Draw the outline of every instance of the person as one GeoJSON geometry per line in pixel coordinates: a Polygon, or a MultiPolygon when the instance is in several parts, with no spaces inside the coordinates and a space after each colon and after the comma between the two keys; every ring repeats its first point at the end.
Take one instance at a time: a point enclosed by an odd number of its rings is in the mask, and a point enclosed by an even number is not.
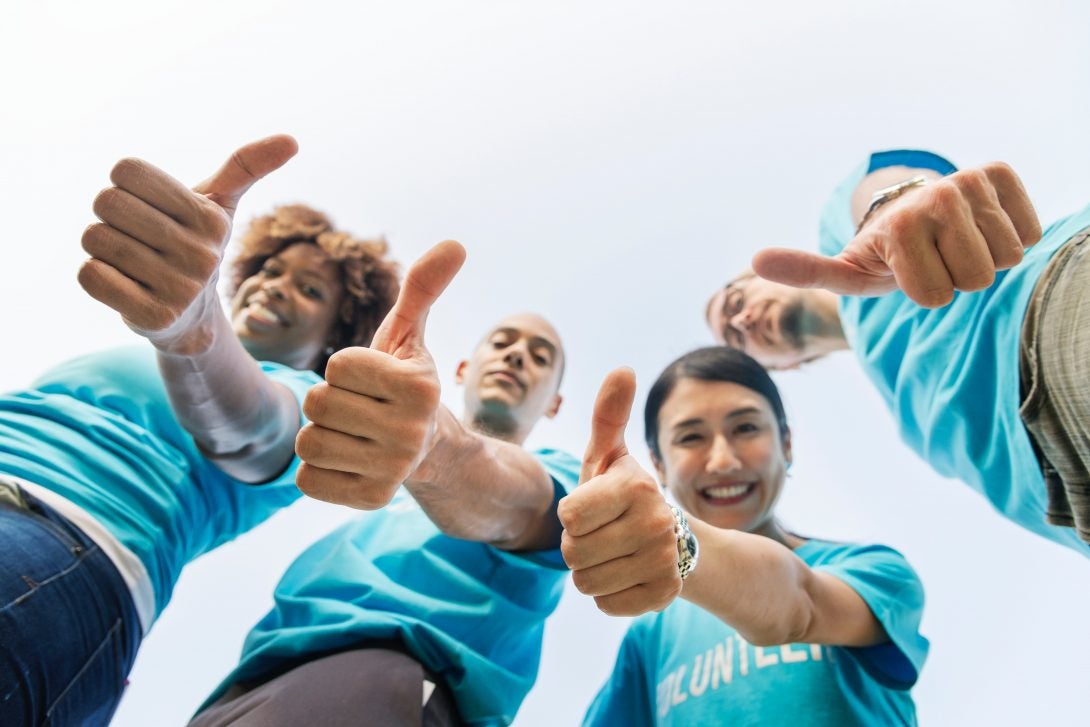
{"type": "Polygon", "coordinates": [[[792,462],[792,437],[777,387],[759,363],[733,348],[714,347],[695,350],[670,363],[651,387],[644,410],[646,439],[658,480],[679,505],[669,507],[654,478],[637,464],[624,445],[624,432],[636,387],[632,371],[621,368],[606,378],[597,402],[579,487],[559,504],[564,553],[578,591],[591,596],[608,615],[640,615],[626,632],[612,673],[586,713],[584,725],[721,724],[776,725],[801,721],[811,725],[916,724],[911,691],[926,657],[929,642],[918,633],[924,599],[922,584],[903,556],[887,546],[842,543],[802,535],[780,522],[775,511],[792,462]]]}
{"type": "Polygon", "coordinates": [[[536,314],[509,315],[490,329],[469,359],[458,364],[456,378],[465,388],[461,421],[439,404],[438,377],[422,337],[427,310],[461,263],[449,249],[447,274],[423,278],[409,271],[398,300],[369,349],[346,349],[332,358],[326,382],[314,388],[303,405],[311,421],[298,436],[300,487],[313,496],[374,511],[337,529],[308,548],[288,568],[275,590],[273,609],[248,633],[239,663],[192,718],[191,727],[318,724],[327,725],[509,724],[536,678],[545,618],[557,607],[567,570],[558,551],[560,528],[555,512],[558,499],[574,485],[578,464],[570,455],[549,448],[527,452],[521,448],[538,420],[556,415],[561,402],[558,390],[566,361],[561,339],[552,325],[536,314]]]}
{"type": "Polygon", "coordinates": [[[755,256],[754,267],[711,297],[705,316],[719,342],[743,349],[767,365],[785,369],[850,346],[894,414],[905,442],[943,476],[960,479],[985,497],[1002,515],[1037,534],[1090,556],[1090,326],[1085,325],[1090,275],[1090,206],[1056,222],[1042,233],[1033,205],[1013,169],[1000,162],[958,172],[948,160],[927,152],[905,150],[875,153],[835,191],[821,221],[821,256],[797,250],[768,249],[755,256]]]}
{"type": "Polygon", "coordinates": [[[126,323],[153,344],[86,355],[48,371],[27,389],[0,395],[0,527],[5,537],[0,559],[0,724],[106,724],[117,706],[140,641],[169,602],[180,572],[187,562],[250,529],[299,496],[293,480],[298,463],[291,448],[301,423],[300,403],[337,348],[368,343],[398,292],[397,272],[383,242],[359,240],[334,229],[327,217],[303,205],[285,206],[255,220],[243,236],[234,263],[230,320],[224,313],[215,291],[220,258],[239,198],[253,182],[287,161],[297,148],[291,137],[274,137],[241,147],[217,173],[191,191],[146,162],[126,158],[113,167],[113,186],[96,197],[94,208],[101,221],[84,231],[83,246],[91,256],[79,273],[86,292],[121,313],[126,323]]]}

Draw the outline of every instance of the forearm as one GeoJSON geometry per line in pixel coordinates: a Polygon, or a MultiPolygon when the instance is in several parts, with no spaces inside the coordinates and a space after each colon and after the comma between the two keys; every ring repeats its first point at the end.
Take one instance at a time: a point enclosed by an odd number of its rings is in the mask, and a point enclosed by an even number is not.
{"type": "Polygon", "coordinates": [[[733,627],[748,641],[756,645],[774,645],[799,642],[805,633],[808,620],[809,604],[804,585],[808,568],[790,549],[766,537],[712,526],[690,517],[689,523],[700,544],[700,560],[698,566],[685,582],[681,596],[708,611],[733,627]]]}
{"type": "Polygon", "coordinates": [[[294,456],[294,438],[300,426],[298,405],[290,391],[270,380],[240,344],[225,316],[219,313],[194,336],[200,339],[200,346],[189,347],[186,353],[178,352],[185,347],[157,348],[159,367],[176,417],[208,459],[229,475],[242,481],[256,483],[271,479],[282,471],[294,456]]]}
{"type": "Polygon", "coordinates": [[[441,408],[435,442],[426,458],[405,485],[435,524],[445,533],[453,537],[488,543],[507,550],[537,550],[559,546],[561,527],[555,513],[553,480],[542,465],[520,446],[472,432],[465,427],[446,408],[441,408]]]}
{"type": "Polygon", "coordinates": [[[864,600],[846,583],[828,573],[813,570],[789,548],[772,539],[744,532],[721,529],[690,518],[690,526],[700,542],[701,553],[698,567],[684,583],[682,597],[705,609],[732,626],[748,641],[756,645],[767,646],[791,643],[816,643],[857,647],[873,645],[889,639],[864,600]]]}

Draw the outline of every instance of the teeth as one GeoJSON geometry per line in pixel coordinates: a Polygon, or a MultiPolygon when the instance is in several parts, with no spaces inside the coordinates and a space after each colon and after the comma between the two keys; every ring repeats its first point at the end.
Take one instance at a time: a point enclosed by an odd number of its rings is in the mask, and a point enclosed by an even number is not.
{"type": "Polygon", "coordinates": [[[254,304],[249,307],[249,314],[259,320],[272,324],[278,324],[280,321],[277,315],[267,308],[259,304],[254,304]]]}
{"type": "Polygon", "coordinates": [[[749,489],[750,485],[744,483],[743,485],[725,486],[712,487],[704,490],[705,494],[710,497],[723,499],[736,497],[742,495],[749,489]]]}

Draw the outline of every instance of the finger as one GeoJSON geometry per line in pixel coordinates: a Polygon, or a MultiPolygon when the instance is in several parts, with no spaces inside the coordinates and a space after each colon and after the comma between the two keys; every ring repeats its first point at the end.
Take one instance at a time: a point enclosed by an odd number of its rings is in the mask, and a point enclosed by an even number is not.
{"type": "Polygon", "coordinates": [[[296,440],[296,452],[301,459],[311,465],[320,468],[360,474],[365,473],[372,475],[376,474],[368,468],[380,448],[374,441],[365,438],[357,437],[330,429],[311,422],[299,431],[296,440]]]}
{"type": "Polygon", "coordinates": [[[208,205],[206,201],[171,176],[148,162],[133,158],[125,158],[116,163],[109,176],[115,186],[133,195],[183,225],[189,226],[197,224],[202,218],[204,211],[201,204],[208,205]]]}
{"type": "MultiPolygon", "coordinates": [[[[388,400],[381,400],[323,384],[318,384],[311,388],[304,399],[303,412],[308,420],[324,428],[379,442],[389,442],[392,448],[400,442],[415,441],[422,438],[415,411],[409,411],[405,403],[400,402],[395,405],[388,400]]],[[[424,406],[412,408],[423,410],[424,406]]]]}
{"type": "Polygon", "coordinates": [[[595,402],[592,417],[590,438],[583,459],[580,477],[580,484],[605,472],[612,463],[628,453],[625,443],[625,432],[635,395],[636,384],[635,373],[631,368],[623,367],[610,372],[603,382],[595,402]]]}
{"type": "Polygon", "coordinates": [[[143,286],[129,278],[111,266],[99,260],[91,259],[84,262],[78,273],[78,280],[81,286],[91,297],[119,312],[130,325],[147,330],[160,330],[173,322],[173,317],[143,286]]]}
{"type": "Polygon", "coordinates": [[[1010,219],[1019,237],[1023,247],[1030,247],[1041,239],[1042,230],[1038,216],[1030,199],[1019,177],[1009,165],[1001,162],[984,165],[983,170],[994,186],[1000,204],[1010,219]]]}
{"type": "Polygon", "coordinates": [[[615,559],[626,557],[638,552],[642,539],[638,537],[631,527],[626,526],[623,515],[617,519],[585,535],[575,536],[568,530],[564,530],[561,536],[561,554],[569,569],[576,570],[593,568],[615,559]]]}
{"type": "Polygon", "coordinates": [[[397,300],[374,336],[371,348],[392,354],[407,346],[422,345],[426,319],[430,308],[456,275],[465,260],[465,249],[457,242],[448,240],[435,245],[413,264],[406,275],[397,300]]]}
{"type": "Polygon", "coordinates": [[[963,195],[970,206],[974,222],[986,242],[995,270],[1003,270],[1015,266],[1022,260],[1023,254],[1022,242],[1010,218],[1000,202],[995,188],[986,175],[978,170],[969,170],[960,185],[963,195]]]}
{"type": "Polygon", "coordinates": [[[864,270],[839,257],[828,257],[804,251],[784,248],[768,248],[757,253],[752,260],[752,268],[761,278],[798,288],[823,288],[839,295],[873,296],[890,292],[897,287],[891,273],[864,270]]]}
{"type": "Polygon", "coordinates": [[[584,536],[616,520],[639,502],[664,503],[663,494],[654,480],[629,455],[617,460],[607,472],[585,482],[558,502],[557,515],[565,530],[573,536],[584,536]]]}
{"type": "Polygon", "coordinates": [[[150,247],[109,225],[101,223],[95,223],[86,228],[81,238],[82,248],[92,257],[105,263],[149,290],[157,290],[157,284],[161,283],[165,272],[169,272],[169,266],[160,254],[150,247]]]}
{"type": "Polygon", "coordinates": [[[299,467],[296,474],[296,483],[299,490],[308,496],[315,499],[364,510],[374,510],[382,508],[390,501],[400,485],[392,486],[377,486],[371,479],[364,475],[318,468],[304,462],[299,467]]]}
{"type": "Polygon", "coordinates": [[[218,204],[230,214],[233,214],[241,197],[254,183],[282,166],[298,152],[298,143],[289,135],[274,135],[245,145],[236,150],[220,169],[207,179],[194,187],[193,191],[206,196],[218,204]]]}
{"type": "Polygon", "coordinates": [[[604,596],[599,596],[594,599],[597,606],[604,613],[611,616],[636,616],[652,611],[661,611],[672,603],[682,589],[680,575],[673,578],[640,584],[620,592],[604,596]]]}
{"type": "Polygon", "coordinates": [[[679,574],[676,540],[649,550],[643,550],[634,554],[613,559],[592,567],[581,569],[572,569],[573,583],[578,591],[588,596],[600,596],[618,593],[639,585],[664,580],[668,581],[679,574]]]}
{"type": "Polygon", "coordinates": [[[932,308],[948,304],[953,298],[954,284],[939,252],[931,225],[913,225],[900,230],[890,229],[887,234],[895,238],[896,244],[891,246],[889,264],[899,288],[912,300],[921,306],[932,308]]]}
{"type": "Polygon", "coordinates": [[[995,265],[987,244],[974,219],[973,211],[963,192],[954,203],[944,209],[936,243],[936,247],[953,288],[960,291],[974,291],[986,288],[994,281],[995,265]]]}
{"type": "Polygon", "coordinates": [[[184,228],[171,217],[130,193],[117,187],[111,187],[101,191],[94,200],[92,208],[96,216],[105,223],[161,253],[170,254],[176,251],[177,245],[171,241],[187,239],[187,234],[184,228]]]}
{"type": "Polygon", "coordinates": [[[434,407],[438,405],[440,390],[434,366],[430,359],[400,360],[384,352],[362,347],[349,347],[333,353],[327,364],[325,379],[330,386],[381,401],[395,402],[400,406],[406,406],[412,401],[418,402],[420,407],[434,407]]]}

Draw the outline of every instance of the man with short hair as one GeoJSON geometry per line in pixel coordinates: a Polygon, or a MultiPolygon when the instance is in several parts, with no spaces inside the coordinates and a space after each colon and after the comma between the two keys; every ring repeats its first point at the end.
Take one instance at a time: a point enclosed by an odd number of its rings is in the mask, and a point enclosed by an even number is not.
{"type": "Polygon", "coordinates": [[[315,387],[304,404],[312,423],[296,445],[310,472],[300,476],[300,487],[322,499],[379,509],[343,526],[309,547],[287,570],[275,591],[275,606],[247,636],[240,663],[195,717],[191,725],[288,725],[509,724],[537,676],[544,620],[558,604],[567,572],[559,552],[560,530],[555,504],[577,481],[579,462],[554,449],[528,453],[520,447],[538,420],[556,415],[565,354],[558,333],[545,319],[533,314],[509,315],[488,331],[470,358],[457,366],[457,381],[465,387],[465,410],[460,421],[438,403],[438,379],[423,342],[423,325],[428,307],[460,265],[455,249],[440,249],[446,271],[433,280],[410,270],[398,302],[369,349],[351,349],[330,359],[326,383],[315,387]]]}
{"type": "Polygon", "coordinates": [[[1027,193],[1011,168],[999,162],[960,172],[944,158],[920,150],[875,153],[838,188],[822,215],[820,255],[795,250],[767,249],[755,256],[753,266],[710,299],[705,318],[719,342],[743,349],[771,368],[789,369],[838,349],[852,348],[898,420],[903,439],[942,475],[959,478],[984,495],[1001,514],[1040,535],[1090,556],[1090,323],[1090,206],[1053,224],[1043,233],[1027,193]]]}

